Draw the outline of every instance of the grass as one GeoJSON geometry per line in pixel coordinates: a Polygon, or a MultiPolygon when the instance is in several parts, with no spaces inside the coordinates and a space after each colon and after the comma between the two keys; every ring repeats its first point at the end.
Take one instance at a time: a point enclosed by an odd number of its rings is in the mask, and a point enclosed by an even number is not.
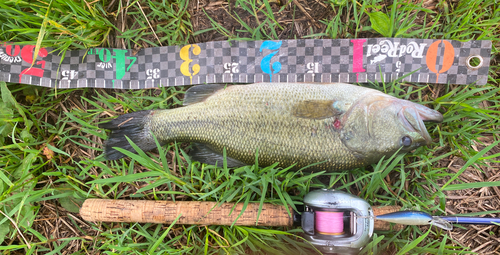
{"type": "MultiPolygon", "coordinates": [[[[163,88],[154,90],[128,91],[93,89],[53,90],[24,85],[0,83],[0,251],[4,254],[96,254],[220,254],[310,254],[315,251],[300,238],[301,229],[230,226],[189,226],[161,224],[86,223],[77,214],[80,203],[87,198],[181,200],[272,203],[294,206],[300,205],[303,197],[311,188],[337,188],[365,198],[373,205],[397,205],[434,214],[466,213],[498,215],[500,208],[498,184],[499,154],[499,85],[500,5],[492,1],[461,1],[451,4],[444,1],[426,5],[407,2],[389,3],[378,1],[330,1],[323,3],[312,1],[265,2],[240,0],[227,5],[213,6],[182,1],[82,1],[42,0],[38,1],[4,1],[0,3],[0,41],[21,42],[65,50],[88,48],[97,46],[134,48],[174,45],[220,39],[256,40],[306,38],[348,38],[381,36],[368,15],[380,12],[387,17],[388,36],[463,40],[478,39],[493,41],[493,59],[488,84],[484,86],[434,85],[399,83],[363,84],[395,96],[424,104],[443,113],[444,123],[426,125],[435,142],[412,153],[368,167],[345,172],[319,173],[293,172],[271,166],[263,168],[256,165],[235,169],[219,168],[190,161],[184,152],[187,144],[172,144],[153,153],[139,154],[114,162],[103,161],[101,143],[107,136],[96,124],[118,114],[146,109],[166,109],[181,106],[184,88],[163,88]]],[[[498,247],[499,228],[457,229],[450,233],[434,228],[411,226],[397,232],[378,233],[364,250],[365,254],[416,254],[487,253],[498,247]]]]}

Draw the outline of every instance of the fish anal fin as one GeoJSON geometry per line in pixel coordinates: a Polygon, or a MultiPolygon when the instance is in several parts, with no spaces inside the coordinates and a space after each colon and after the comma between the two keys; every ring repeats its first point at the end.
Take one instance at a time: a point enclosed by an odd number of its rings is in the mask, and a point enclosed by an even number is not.
{"type": "MultiPolygon", "coordinates": [[[[224,159],[223,155],[215,151],[207,145],[200,143],[195,143],[192,150],[188,153],[192,160],[207,164],[214,165],[221,167],[223,166],[224,159]]],[[[248,164],[246,164],[236,159],[226,156],[227,167],[231,168],[244,166],[248,164]]]]}
{"type": "Polygon", "coordinates": [[[339,115],[344,112],[335,108],[334,103],[337,101],[333,100],[305,100],[299,102],[293,106],[292,113],[295,117],[303,118],[316,119],[322,119],[334,117],[339,115]]]}
{"type": "Polygon", "coordinates": [[[227,87],[226,85],[222,84],[207,84],[205,85],[200,85],[194,86],[190,88],[186,91],[183,103],[184,107],[185,106],[197,103],[202,102],[212,95],[218,91],[227,87]]]}

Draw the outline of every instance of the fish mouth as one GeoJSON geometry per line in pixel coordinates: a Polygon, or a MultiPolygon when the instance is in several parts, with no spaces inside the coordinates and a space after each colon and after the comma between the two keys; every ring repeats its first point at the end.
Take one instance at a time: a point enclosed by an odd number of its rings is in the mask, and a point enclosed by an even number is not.
{"type": "Polygon", "coordinates": [[[426,144],[431,144],[432,140],[425,126],[424,122],[430,122],[439,123],[443,121],[443,117],[441,113],[426,107],[418,104],[415,104],[410,107],[404,107],[398,114],[404,126],[408,131],[413,132],[417,132],[422,135],[426,142],[426,144]]]}
{"type": "Polygon", "coordinates": [[[420,117],[424,122],[428,122],[441,123],[443,120],[443,115],[439,112],[431,109],[427,107],[423,106],[419,104],[416,104],[412,107],[418,112],[420,117]]]}

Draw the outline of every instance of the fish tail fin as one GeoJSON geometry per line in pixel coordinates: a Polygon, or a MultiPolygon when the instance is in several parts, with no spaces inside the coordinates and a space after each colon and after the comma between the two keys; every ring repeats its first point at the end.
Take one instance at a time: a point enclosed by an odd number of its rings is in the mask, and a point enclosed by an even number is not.
{"type": "Polygon", "coordinates": [[[148,151],[156,148],[156,144],[150,131],[146,124],[147,118],[150,114],[151,110],[140,111],[122,115],[117,118],[105,123],[99,124],[98,127],[112,131],[104,145],[105,154],[105,158],[109,160],[115,160],[126,156],[126,155],[113,148],[118,147],[127,150],[131,152],[136,153],[135,149],[130,144],[126,137],[127,137],[143,151],[148,151]]]}

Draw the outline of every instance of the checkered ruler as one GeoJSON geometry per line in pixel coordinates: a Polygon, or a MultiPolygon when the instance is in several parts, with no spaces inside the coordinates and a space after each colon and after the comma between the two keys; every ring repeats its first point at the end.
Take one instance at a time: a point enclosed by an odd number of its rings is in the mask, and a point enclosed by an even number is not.
{"type": "Polygon", "coordinates": [[[212,83],[296,82],[317,82],[328,83],[332,82],[361,83],[400,80],[409,82],[430,83],[474,84],[483,85],[487,82],[491,48],[491,41],[474,41],[464,42],[445,40],[387,38],[371,38],[367,39],[310,39],[271,41],[225,41],[141,49],[137,52],[120,49],[94,48],[86,50],[68,51],[64,54],[43,47],[36,52],[35,46],[0,43],[0,81],[37,85],[47,87],[69,88],[90,87],[132,89],[212,83]]]}

